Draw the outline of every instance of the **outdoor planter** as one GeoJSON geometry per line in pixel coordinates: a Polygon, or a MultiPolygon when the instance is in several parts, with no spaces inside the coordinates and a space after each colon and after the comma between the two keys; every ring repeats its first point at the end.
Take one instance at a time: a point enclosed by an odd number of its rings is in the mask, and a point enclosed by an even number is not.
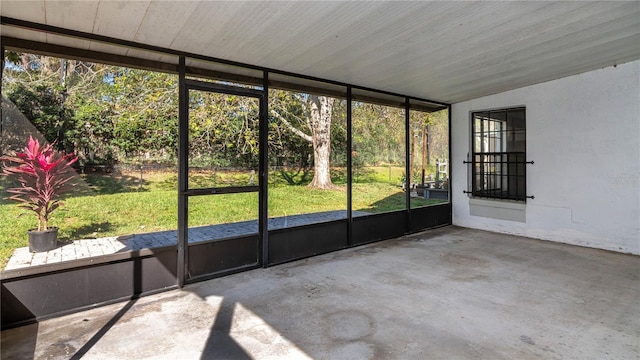
{"type": "Polygon", "coordinates": [[[430,199],[437,199],[448,200],[448,189],[440,189],[426,188],[428,189],[424,189],[425,193],[423,198],[430,199]]]}
{"type": "Polygon", "coordinates": [[[70,154],[64,154],[54,149],[55,143],[41,146],[39,141],[30,136],[27,145],[22,152],[18,152],[13,156],[4,156],[0,157],[3,166],[0,175],[6,176],[18,185],[5,190],[11,195],[8,199],[19,202],[19,207],[33,212],[37,219],[38,228],[27,231],[30,252],[44,252],[56,248],[57,243],[58,227],[49,226],[49,218],[52,212],[59,208],[62,204],[59,199],[60,195],[72,187],[70,181],[76,176],[71,166],[79,159],[70,154]]]}
{"type": "Polygon", "coordinates": [[[415,188],[417,196],[424,197],[426,198],[425,190],[429,189],[428,185],[415,185],[415,188]]]}
{"type": "Polygon", "coordinates": [[[57,246],[58,227],[52,227],[44,231],[32,230],[28,230],[29,252],[44,252],[55,249],[57,246]]]}

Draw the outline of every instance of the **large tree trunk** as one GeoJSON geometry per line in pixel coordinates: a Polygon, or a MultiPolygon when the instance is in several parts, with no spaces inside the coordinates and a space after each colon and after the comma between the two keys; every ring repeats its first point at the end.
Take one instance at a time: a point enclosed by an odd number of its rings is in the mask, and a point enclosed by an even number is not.
{"type": "Polygon", "coordinates": [[[312,142],[314,151],[314,176],[309,186],[314,188],[325,189],[334,188],[330,174],[331,130],[332,110],[334,99],[329,97],[311,95],[309,98],[311,105],[312,142]]]}
{"type": "Polygon", "coordinates": [[[309,106],[309,118],[303,119],[297,118],[302,122],[306,122],[307,127],[312,131],[310,135],[292,125],[288,120],[277,111],[271,108],[271,114],[281,120],[284,125],[291,131],[298,136],[312,144],[314,152],[314,176],[311,183],[307,186],[322,189],[330,189],[335,188],[331,180],[330,171],[331,135],[332,110],[335,98],[313,95],[309,95],[307,99],[309,106]]]}

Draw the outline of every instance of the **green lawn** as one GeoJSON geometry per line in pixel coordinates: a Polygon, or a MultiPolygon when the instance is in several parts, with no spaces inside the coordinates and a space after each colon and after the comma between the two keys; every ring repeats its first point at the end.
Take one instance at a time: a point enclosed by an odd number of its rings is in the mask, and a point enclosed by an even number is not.
{"type": "MultiPolygon", "coordinates": [[[[133,173],[125,175],[85,175],[74,192],[64,200],[65,204],[52,215],[49,224],[59,227],[59,239],[63,241],[174,229],[177,227],[177,208],[176,175],[168,173],[147,173],[143,175],[143,182],[139,185],[139,175],[133,173]]],[[[336,174],[337,190],[319,190],[306,187],[304,183],[311,179],[308,174],[303,179],[301,174],[283,173],[279,177],[274,174],[269,177],[275,180],[269,186],[269,216],[274,217],[306,213],[346,209],[346,187],[340,174],[336,174]],[[301,185],[288,185],[297,182],[301,185]]],[[[392,178],[389,182],[389,167],[369,168],[366,173],[354,179],[353,192],[353,209],[375,213],[404,209],[405,195],[400,186],[400,173],[397,168],[392,168],[392,178]]],[[[198,196],[189,198],[189,226],[208,225],[254,219],[258,216],[258,193],[242,193],[211,196],[198,196]]],[[[35,217],[12,202],[2,199],[0,205],[0,268],[4,268],[14,248],[27,246],[26,231],[35,225],[35,217]]],[[[412,199],[412,206],[433,204],[443,202],[438,200],[412,199]]]]}

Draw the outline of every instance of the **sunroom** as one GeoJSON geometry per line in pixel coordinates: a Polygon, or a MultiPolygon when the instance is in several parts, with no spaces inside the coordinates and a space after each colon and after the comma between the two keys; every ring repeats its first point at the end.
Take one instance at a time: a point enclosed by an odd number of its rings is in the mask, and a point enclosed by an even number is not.
{"type": "MultiPolygon", "coordinates": [[[[639,255],[639,109],[640,9],[637,2],[295,2],[273,3],[235,2],[74,2],[36,1],[3,1],[0,11],[3,61],[2,94],[2,153],[21,149],[30,135],[79,153],[77,188],[66,197],[57,219],[65,241],[45,255],[17,249],[6,262],[18,264],[2,272],[2,327],[10,327],[243,271],[270,266],[444,226],[454,225],[639,255]],[[62,105],[76,99],[71,109],[82,126],[65,128],[55,121],[38,125],[24,111],[17,85],[33,72],[42,74],[48,66],[50,77],[67,87],[53,97],[62,105]],[[93,75],[101,89],[74,98],[72,80],[62,77],[73,72],[93,75]],[[107,118],[112,127],[109,137],[100,137],[107,118]],[[89,102],[101,110],[85,116],[89,102]],[[137,132],[125,132],[132,123],[141,124],[137,132]]],[[[14,204],[2,200],[3,222],[15,218],[14,204]]]]}

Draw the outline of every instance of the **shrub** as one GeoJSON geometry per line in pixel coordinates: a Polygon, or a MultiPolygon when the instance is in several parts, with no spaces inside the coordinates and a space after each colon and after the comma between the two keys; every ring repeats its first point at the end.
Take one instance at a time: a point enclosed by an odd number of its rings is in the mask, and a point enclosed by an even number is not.
{"type": "Polygon", "coordinates": [[[67,190],[75,174],[70,166],[77,161],[77,157],[54,150],[54,144],[41,146],[38,140],[30,136],[28,143],[23,152],[19,152],[14,156],[5,156],[0,158],[4,162],[12,163],[11,166],[4,166],[1,174],[15,180],[20,186],[8,188],[6,192],[13,194],[8,199],[20,202],[19,206],[34,212],[38,220],[38,231],[48,230],[48,219],[52,212],[62,205],[58,197],[67,190]]]}

